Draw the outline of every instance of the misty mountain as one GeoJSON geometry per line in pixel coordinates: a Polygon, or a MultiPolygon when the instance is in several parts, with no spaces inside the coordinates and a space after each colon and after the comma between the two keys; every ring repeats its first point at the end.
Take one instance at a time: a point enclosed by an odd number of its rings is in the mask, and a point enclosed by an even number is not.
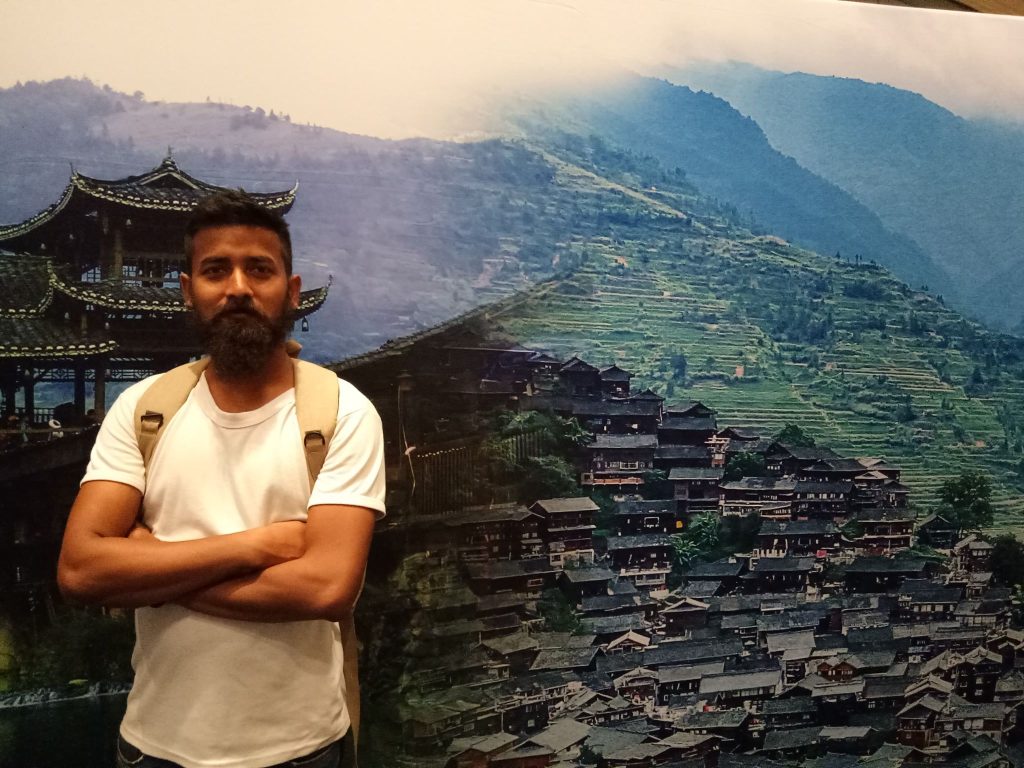
{"type": "MultiPolygon", "coordinates": [[[[294,122],[267,109],[216,104],[174,104],[147,102],[142,94],[126,95],[79,80],[66,79],[43,84],[32,83],[0,91],[0,222],[14,223],[28,218],[58,199],[72,169],[99,178],[118,178],[155,168],[171,147],[180,168],[209,182],[261,191],[288,189],[298,181],[297,203],[287,217],[292,227],[297,271],[309,289],[335,277],[326,305],[310,319],[314,333],[301,338],[315,359],[338,359],[448,319],[487,300],[506,295],[565,266],[560,247],[575,237],[609,233],[620,222],[630,222],[635,204],[621,189],[562,176],[543,151],[519,141],[495,140],[460,143],[424,140],[387,141],[294,122]]],[[[679,175],[651,167],[632,175],[670,190],[686,191],[688,210],[713,213],[679,175]]],[[[630,168],[628,159],[618,158],[618,168],[630,168]]]]}
{"type": "Polygon", "coordinates": [[[887,227],[918,242],[950,278],[952,297],[973,314],[1010,328],[1022,321],[1021,293],[1024,287],[1024,217],[1015,214],[1024,208],[1024,130],[958,116],[915,93],[853,79],[772,72],[739,63],[672,71],[670,79],[716,93],[759,124],[773,146],[817,174],[846,190],[876,213],[887,227]]]}
{"type": "Polygon", "coordinates": [[[922,284],[939,293],[946,288],[943,272],[911,238],[888,229],[878,215],[837,185],[820,177],[771,145],[759,125],[716,96],[653,78],[627,77],[614,84],[582,94],[565,95],[529,109],[519,108],[512,118],[528,132],[544,133],[554,124],[579,133],[592,133],[631,151],[652,156],[667,167],[682,169],[701,192],[733,208],[754,231],[774,233],[814,251],[879,262],[916,287],[922,284]]]}

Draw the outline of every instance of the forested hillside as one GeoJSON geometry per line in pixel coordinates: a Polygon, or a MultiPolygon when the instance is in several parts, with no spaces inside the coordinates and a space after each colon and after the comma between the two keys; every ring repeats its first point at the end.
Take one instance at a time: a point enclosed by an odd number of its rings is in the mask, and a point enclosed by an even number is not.
{"type": "Polygon", "coordinates": [[[1024,132],[1018,127],[962,118],[915,93],[853,79],[765,71],[748,65],[730,64],[671,72],[670,79],[710,90],[756,121],[775,148],[846,191],[877,214],[889,229],[914,240],[948,276],[944,292],[973,315],[1012,328],[1024,321],[1024,309],[1019,300],[1023,284],[1021,261],[1024,244],[1024,218],[1010,214],[1024,206],[1024,132]]]}

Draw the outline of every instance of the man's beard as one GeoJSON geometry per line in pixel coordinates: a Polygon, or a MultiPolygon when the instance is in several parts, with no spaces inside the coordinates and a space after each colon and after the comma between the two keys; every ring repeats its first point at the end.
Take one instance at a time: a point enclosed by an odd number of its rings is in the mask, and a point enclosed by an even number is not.
{"type": "Polygon", "coordinates": [[[271,357],[284,341],[294,322],[294,312],[286,303],[274,319],[257,311],[250,300],[232,303],[208,320],[195,315],[195,321],[203,344],[218,375],[224,378],[237,380],[256,376],[264,371],[271,357]]]}

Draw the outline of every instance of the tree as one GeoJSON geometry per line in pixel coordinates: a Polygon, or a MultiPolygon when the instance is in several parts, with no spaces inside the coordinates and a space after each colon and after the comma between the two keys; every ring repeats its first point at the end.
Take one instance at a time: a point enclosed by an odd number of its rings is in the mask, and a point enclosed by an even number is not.
{"type": "Polygon", "coordinates": [[[759,477],[765,475],[766,469],[764,458],[761,454],[746,452],[741,452],[729,457],[725,467],[723,480],[727,482],[737,480],[746,477],[759,477]]]}
{"type": "Polygon", "coordinates": [[[1014,587],[1024,585],[1024,543],[1011,534],[1003,534],[991,540],[994,548],[990,559],[994,580],[1002,585],[1014,587]]]}
{"type": "Polygon", "coordinates": [[[719,544],[719,527],[717,515],[709,512],[697,515],[691,518],[687,527],[682,534],[673,535],[673,544],[677,563],[687,565],[695,559],[708,554],[714,550],[719,544]]]}
{"type": "Polygon", "coordinates": [[[554,455],[546,455],[527,459],[524,465],[525,475],[522,480],[520,498],[525,501],[549,498],[580,496],[580,490],[573,467],[566,460],[554,455]]]}
{"type": "Polygon", "coordinates": [[[644,472],[643,476],[644,484],[644,497],[657,499],[668,498],[672,495],[674,490],[673,484],[668,481],[668,476],[665,470],[659,469],[651,469],[644,472]]]}
{"type": "Polygon", "coordinates": [[[775,436],[777,441],[793,447],[813,447],[815,443],[814,439],[803,430],[798,424],[787,423],[781,431],[775,436]]]}
{"type": "Polygon", "coordinates": [[[671,362],[674,378],[678,380],[685,385],[687,373],[688,363],[686,356],[681,351],[672,355],[671,362]]]}
{"type": "Polygon", "coordinates": [[[537,605],[538,612],[545,621],[546,627],[549,631],[558,632],[577,632],[580,627],[580,621],[568,599],[561,590],[553,587],[544,591],[537,605]]]}
{"type": "Polygon", "coordinates": [[[991,484],[988,476],[980,472],[966,472],[954,479],[947,480],[941,487],[938,512],[965,530],[975,530],[991,526],[993,521],[993,508],[991,502],[991,484]]]}

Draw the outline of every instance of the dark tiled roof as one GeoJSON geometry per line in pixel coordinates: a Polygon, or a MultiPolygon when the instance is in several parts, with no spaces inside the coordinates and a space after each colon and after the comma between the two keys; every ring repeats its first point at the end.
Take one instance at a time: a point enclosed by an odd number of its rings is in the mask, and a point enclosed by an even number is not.
{"type": "Polygon", "coordinates": [[[773,454],[787,455],[799,461],[818,461],[840,457],[830,449],[816,446],[794,446],[783,443],[776,443],[778,449],[773,454]]]}
{"type": "Polygon", "coordinates": [[[791,478],[763,477],[744,477],[739,480],[735,481],[726,482],[722,484],[722,488],[728,490],[738,490],[793,491],[797,485],[796,481],[791,478]]]}
{"type": "Polygon", "coordinates": [[[685,431],[714,431],[716,428],[716,421],[714,417],[694,417],[668,416],[663,421],[660,428],[662,430],[685,431]]]}
{"type": "Polygon", "coordinates": [[[656,452],[656,457],[665,460],[706,460],[710,461],[710,449],[705,446],[678,446],[668,445],[659,447],[656,452]]]}
{"type": "Polygon", "coordinates": [[[592,450],[615,449],[652,449],[658,447],[658,438],[654,435],[634,434],[630,435],[618,434],[598,434],[587,447],[592,450]]]}
{"type": "Polygon", "coordinates": [[[925,567],[925,561],[908,558],[890,558],[883,556],[865,556],[857,558],[845,568],[846,573],[890,573],[894,574],[907,573],[921,573],[925,567]]]}
{"type": "Polygon", "coordinates": [[[809,493],[835,493],[848,494],[853,490],[853,485],[852,481],[831,482],[809,481],[797,481],[795,489],[796,494],[809,493]]]}
{"type": "Polygon", "coordinates": [[[701,467],[695,468],[677,467],[671,469],[668,480],[672,481],[693,480],[720,480],[724,474],[724,470],[720,468],[705,468],[701,467]]]}
{"type": "Polygon", "coordinates": [[[656,417],[660,410],[659,405],[656,401],[638,400],[581,400],[577,399],[572,401],[572,412],[574,416],[582,417],[607,416],[641,416],[656,417]]]}
{"type": "Polygon", "coordinates": [[[624,516],[633,515],[675,514],[677,503],[674,499],[660,499],[658,500],[650,500],[628,501],[621,502],[617,505],[616,514],[624,516]]]}
{"type": "Polygon", "coordinates": [[[585,631],[597,634],[621,633],[631,630],[644,629],[644,620],[640,614],[627,614],[602,617],[585,618],[581,620],[581,626],[585,631]]]}
{"type": "Polygon", "coordinates": [[[666,414],[674,417],[678,417],[715,414],[715,411],[699,401],[689,401],[684,403],[672,404],[666,407],[666,414]]]}
{"type": "Polygon", "coordinates": [[[827,458],[805,469],[804,471],[811,472],[825,472],[832,471],[861,473],[865,470],[865,466],[861,462],[856,459],[844,458],[837,457],[835,458],[827,458]]]}
{"type": "Polygon", "coordinates": [[[614,364],[600,370],[600,377],[602,381],[629,381],[633,376],[633,374],[614,365],[614,364]]]}
{"type": "Polygon", "coordinates": [[[753,570],[754,573],[776,573],[781,572],[785,573],[808,572],[813,569],[815,560],[813,557],[790,557],[763,557],[759,558],[757,563],[753,570]]]}
{"type": "Polygon", "coordinates": [[[610,570],[602,566],[588,566],[584,567],[563,570],[563,574],[571,583],[576,584],[590,583],[606,581],[614,577],[614,573],[610,570]]]}
{"type": "Polygon", "coordinates": [[[561,497],[557,498],[537,500],[531,507],[535,512],[538,506],[540,510],[549,514],[556,513],[563,513],[581,511],[596,511],[600,508],[588,497],[561,497]]]}
{"type": "Polygon", "coordinates": [[[43,317],[0,317],[0,358],[58,359],[68,357],[84,357],[112,352],[118,345],[110,338],[108,333],[97,331],[83,335],[70,324],[43,317]]]}
{"type": "MultiPolygon", "coordinates": [[[[149,172],[116,180],[106,180],[89,177],[74,171],[60,199],[40,213],[18,224],[0,227],[0,241],[24,234],[54,218],[77,196],[104,200],[133,208],[185,212],[191,211],[201,199],[214,192],[226,189],[200,180],[180,170],[169,156],[158,166],[149,172]]],[[[272,193],[249,193],[264,207],[287,211],[294,202],[297,189],[296,184],[290,190],[272,193]]]]}
{"type": "Polygon", "coordinates": [[[764,520],[761,524],[759,535],[766,536],[789,536],[837,534],[837,529],[833,521],[821,520],[806,520],[784,521],[764,520]]]}
{"type": "Polygon", "coordinates": [[[0,317],[40,315],[48,306],[52,298],[51,273],[50,264],[46,258],[26,255],[18,255],[2,252],[0,256],[0,317]]]}
{"type": "Polygon", "coordinates": [[[731,562],[727,557],[720,560],[708,563],[699,563],[690,568],[687,574],[687,578],[691,580],[700,580],[719,579],[738,576],[744,567],[744,563],[738,559],[731,562]]]}
{"type": "Polygon", "coordinates": [[[630,399],[635,400],[651,400],[660,403],[664,402],[664,398],[649,388],[648,388],[631,395],[630,399]]]}
{"type": "Polygon", "coordinates": [[[913,510],[880,507],[859,510],[855,515],[855,519],[864,522],[891,522],[896,521],[903,522],[912,521],[916,518],[913,510]]]}
{"type": "Polygon", "coordinates": [[[659,533],[628,536],[616,536],[608,537],[607,542],[607,548],[609,552],[651,547],[673,547],[673,541],[670,535],[659,533]]]}
{"type": "Polygon", "coordinates": [[[559,370],[561,372],[597,372],[598,369],[574,355],[572,358],[564,363],[559,370]]]}
{"type": "Polygon", "coordinates": [[[523,505],[513,503],[490,506],[481,506],[465,509],[456,514],[444,518],[443,522],[445,526],[453,527],[494,522],[513,521],[521,521],[535,515],[523,505]]]}

